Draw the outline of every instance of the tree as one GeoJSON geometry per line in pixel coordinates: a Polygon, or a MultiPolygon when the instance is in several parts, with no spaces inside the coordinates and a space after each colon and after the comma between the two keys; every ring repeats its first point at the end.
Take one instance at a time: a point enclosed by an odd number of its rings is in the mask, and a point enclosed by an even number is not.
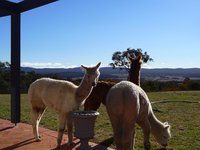
{"type": "Polygon", "coordinates": [[[122,52],[118,51],[113,53],[112,59],[113,63],[110,63],[111,67],[112,65],[114,69],[115,68],[117,67],[121,69],[125,68],[128,72],[129,75],[128,78],[129,81],[132,82],[137,85],[140,86],[140,75],[141,65],[143,62],[146,63],[149,61],[153,61],[153,60],[147,53],[147,52],[142,53],[142,48],[134,49],[127,48],[127,50],[122,52]]]}
{"type": "Polygon", "coordinates": [[[153,59],[146,53],[148,52],[145,52],[143,53],[141,48],[135,49],[127,48],[127,50],[125,51],[118,51],[114,52],[112,56],[112,60],[113,62],[108,65],[113,66],[111,67],[115,68],[117,67],[121,69],[125,68],[128,72],[130,71],[130,67],[131,63],[130,58],[135,58],[139,55],[142,55],[142,59],[144,63],[147,63],[149,61],[153,61],[153,59]]]}
{"type": "Polygon", "coordinates": [[[8,93],[10,89],[10,83],[9,85],[10,79],[10,64],[7,62],[1,62],[0,60],[0,93],[8,93]]]}
{"type": "Polygon", "coordinates": [[[0,60],[0,72],[7,71],[9,70],[10,66],[11,65],[7,62],[1,62],[0,60]]]}

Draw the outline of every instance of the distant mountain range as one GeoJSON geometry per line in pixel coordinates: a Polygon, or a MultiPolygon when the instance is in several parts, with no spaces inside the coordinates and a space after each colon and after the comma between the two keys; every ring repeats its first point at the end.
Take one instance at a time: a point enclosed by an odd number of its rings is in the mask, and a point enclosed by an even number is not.
{"type": "MultiPolygon", "coordinates": [[[[177,81],[181,81],[185,79],[187,77],[191,79],[200,79],[200,68],[190,68],[186,69],[180,68],[175,69],[167,68],[162,68],[160,69],[141,69],[141,78],[147,80],[167,81],[171,81],[173,80],[177,81]]],[[[83,76],[84,72],[80,67],[74,68],[67,68],[69,69],[61,68],[42,68],[44,69],[36,68],[23,67],[22,66],[21,71],[28,72],[32,72],[34,71],[35,73],[44,75],[45,74],[55,74],[63,78],[80,78],[83,76]]],[[[101,76],[100,74],[100,79],[126,79],[128,74],[127,70],[123,69],[114,69],[111,67],[104,67],[100,68],[100,70],[101,76]]]]}

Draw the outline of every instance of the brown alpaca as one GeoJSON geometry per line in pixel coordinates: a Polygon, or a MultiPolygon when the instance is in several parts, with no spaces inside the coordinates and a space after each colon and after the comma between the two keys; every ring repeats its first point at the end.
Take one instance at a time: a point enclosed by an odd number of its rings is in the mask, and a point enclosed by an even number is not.
{"type": "MultiPolygon", "coordinates": [[[[98,82],[96,87],[93,88],[93,90],[89,96],[86,100],[84,106],[84,110],[97,110],[100,106],[102,102],[105,105],[106,96],[109,90],[115,83],[107,82],[98,82]]],[[[135,58],[130,58],[131,63],[131,67],[129,73],[129,77],[128,79],[132,82],[137,85],[140,85],[140,72],[142,61],[142,55],[139,55],[135,58]]]]}
{"type": "Polygon", "coordinates": [[[100,106],[102,102],[105,105],[106,96],[110,88],[114,85],[116,84],[113,82],[108,82],[98,81],[97,86],[93,88],[93,91],[92,92],[86,100],[84,104],[84,109],[87,110],[97,110],[100,106]]]}
{"type": "Polygon", "coordinates": [[[135,58],[131,58],[131,57],[129,58],[131,62],[131,68],[130,66],[129,76],[128,80],[133,83],[139,86],[140,86],[140,73],[142,61],[142,55],[140,54],[135,58]]]}

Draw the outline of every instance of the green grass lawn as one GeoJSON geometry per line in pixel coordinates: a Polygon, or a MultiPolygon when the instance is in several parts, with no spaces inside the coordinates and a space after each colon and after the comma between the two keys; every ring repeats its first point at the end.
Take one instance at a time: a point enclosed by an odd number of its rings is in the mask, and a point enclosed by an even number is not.
{"type": "MultiPolygon", "coordinates": [[[[155,111],[155,114],[159,120],[163,121],[168,121],[171,126],[171,131],[172,137],[169,143],[168,149],[172,150],[196,150],[200,149],[200,103],[171,102],[166,103],[160,103],[152,104],[154,109],[160,111],[155,111]]],[[[105,106],[102,105],[98,111],[100,112],[100,116],[98,116],[95,126],[95,136],[92,141],[113,147],[115,148],[112,137],[112,129],[106,111],[105,106]]],[[[177,100],[175,101],[183,100],[196,101],[200,101],[200,91],[186,91],[182,92],[178,91],[176,92],[151,92],[147,93],[151,102],[163,100],[177,100]]],[[[10,119],[10,95],[5,95],[1,94],[0,97],[0,118],[10,119]]],[[[42,119],[40,125],[51,129],[56,130],[57,128],[57,117],[56,113],[51,112],[47,110],[42,119]]],[[[21,94],[21,121],[23,122],[30,123],[30,108],[29,103],[27,99],[27,94],[21,94]]],[[[136,128],[136,140],[135,149],[143,149],[143,137],[141,128],[138,125],[136,128]]],[[[154,138],[152,136],[151,139],[152,149],[158,149],[162,147],[156,143],[154,138]]]]}

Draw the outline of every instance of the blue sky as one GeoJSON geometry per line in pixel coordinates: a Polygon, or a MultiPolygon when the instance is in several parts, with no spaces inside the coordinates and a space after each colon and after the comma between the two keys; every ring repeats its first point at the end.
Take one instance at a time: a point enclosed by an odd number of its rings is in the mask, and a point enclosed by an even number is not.
{"type": "MultiPolygon", "coordinates": [[[[63,67],[80,66],[81,64],[90,65],[97,64],[100,60],[103,66],[107,66],[111,61],[112,54],[116,51],[121,51],[125,50],[129,47],[134,48],[141,48],[149,54],[155,61],[142,66],[152,68],[188,68],[195,67],[200,68],[200,1],[198,0],[112,0],[60,0],[56,2],[27,12],[22,14],[21,23],[21,62],[22,66],[44,67],[63,67]]],[[[10,61],[10,17],[2,17],[0,20],[0,61],[10,61]]]]}

